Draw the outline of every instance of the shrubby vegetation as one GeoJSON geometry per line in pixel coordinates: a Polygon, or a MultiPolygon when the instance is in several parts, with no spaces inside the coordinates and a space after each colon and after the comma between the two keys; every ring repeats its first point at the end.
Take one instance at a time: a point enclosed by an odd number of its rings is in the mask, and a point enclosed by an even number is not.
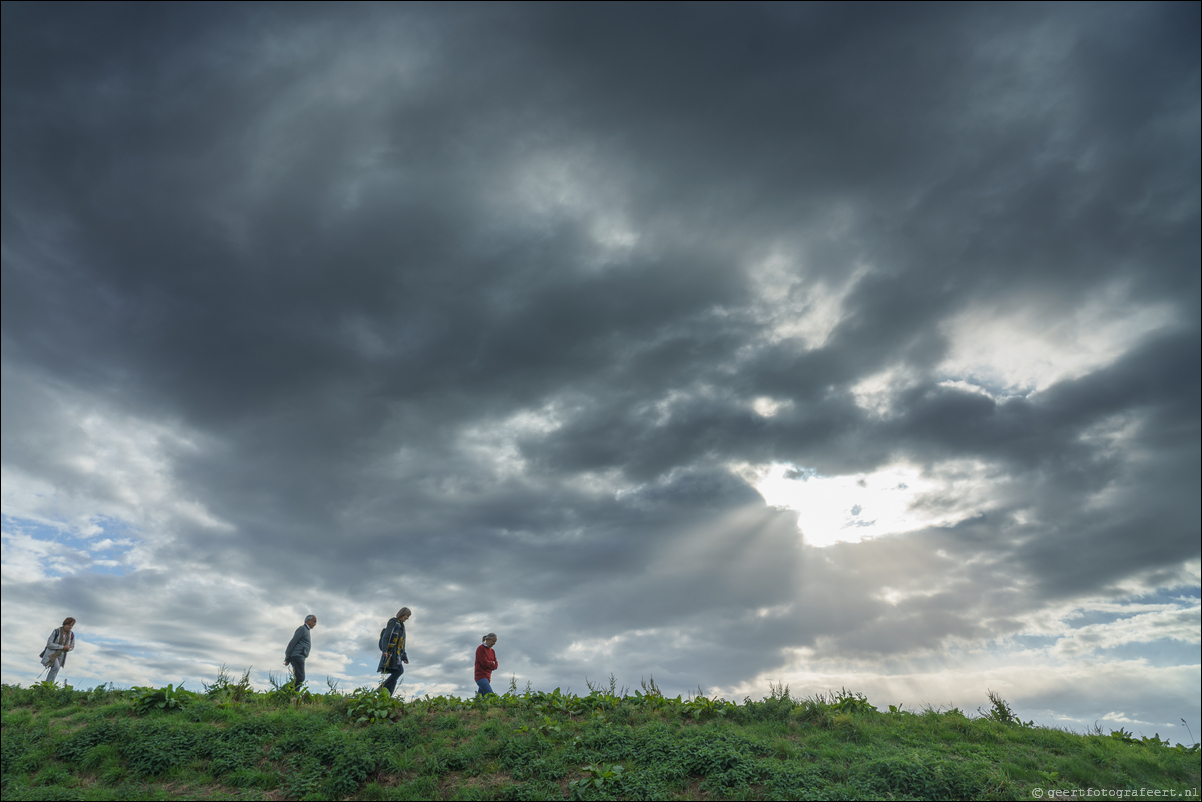
{"type": "Polygon", "coordinates": [[[1002,697],[989,693],[990,708],[968,715],[958,709],[907,711],[894,706],[879,712],[863,695],[846,691],[798,699],[775,685],[767,698],[735,704],[703,694],[668,698],[650,680],[635,692],[590,684],[588,695],[516,689],[492,699],[425,698],[403,701],[369,689],[316,693],[277,683],[265,694],[250,687],[248,672],[237,683],[225,671],[197,693],[176,687],[119,689],[104,685],[87,691],[41,684],[28,688],[2,686],[2,794],[4,799],[529,799],[1030,799],[1034,789],[1163,789],[1197,793],[1202,766],[1198,745],[1188,748],[1122,731],[1081,735],[1019,721],[1002,697]]]}

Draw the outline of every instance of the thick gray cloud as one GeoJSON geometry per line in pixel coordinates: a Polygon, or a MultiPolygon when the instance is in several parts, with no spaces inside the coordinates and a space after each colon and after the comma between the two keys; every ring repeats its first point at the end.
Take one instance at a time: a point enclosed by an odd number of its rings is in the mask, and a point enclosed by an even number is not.
{"type": "MultiPolygon", "coordinates": [[[[958,649],[1010,649],[1100,605],[1129,604],[1124,622],[1169,592],[1196,611],[1199,528],[1199,15],[1197,5],[1009,6],[567,6],[55,7],[7,4],[3,11],[3,316],[6,617],[54,617],[67,608],[110,638],[112,663],[142,643],[161,667],[264,660],[301,612],[319,607],[333,674],[364,676],[377,624],[401,602],[413,606],[428,687],[466,687],[458,662],[478,629],[503,631],[513,671],[542,684],[581,683],[580,673],[656,674],[674,687],[740,688],[826,660],[905,673],[892,660],[957,660],[958,649]],[[794,483],[880,474],[901,465],[924,479],[904,525],[872,539],[824,546],[806,511],[767,506],[754,478],[783,465],[794,483]],[[89,557],[103,534],[124,557],[89,557]],[[200,617],[186,637],[163,632],[200,617]]],[[[1181,637],[1125,628],[1101,648],[1181,637]]]]}

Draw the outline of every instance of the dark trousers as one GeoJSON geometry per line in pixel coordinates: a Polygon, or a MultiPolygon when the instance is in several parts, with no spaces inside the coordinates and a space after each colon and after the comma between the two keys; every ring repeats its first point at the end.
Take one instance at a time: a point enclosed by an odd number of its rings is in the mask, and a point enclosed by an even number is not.
{"type": "Polygon", "coordinates": [[[299,690],[305,681],[305,659],[300,657],[290,657],[289,662],[294,674],[294,687],[299,690]]]}
{"type": "Polygon", "coordinates": [[[400,678],[403,673],[403,668],[399,668],[389,672],[387,677],[381,685],[381,688],[385,688],[389,691],[390,695],[394,693],[398,679],[400,678]]]}

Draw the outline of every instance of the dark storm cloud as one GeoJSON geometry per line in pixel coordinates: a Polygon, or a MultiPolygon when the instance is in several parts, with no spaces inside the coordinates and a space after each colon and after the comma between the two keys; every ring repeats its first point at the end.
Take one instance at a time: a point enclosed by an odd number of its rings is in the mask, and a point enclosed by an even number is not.
{"type": "MultiPolygon", "coordinates": [[[[448,627],[489,598],[499,611],[554,602],[508,625],[532,661],[571,671],[570,641],[629,637],[627,664],[653,666],[682,682],[718,639],[731,653],[706,683],[733,683],[783,663],[783,650],[832,638],[848,654],[886,654],[1008,634],[1046,599],[1107,589],[1139,573],[1198,557],[1198,6],[510,6],[398,7],[4,6],[3,69],[4,464],[72,494],[121,503],[122,492],[71,462],[78,409],[96,408],[177,431],[187,444],[159,444],[176,487],[222,525],[173,519],[147,547],[162,564],[198,565],[278,591],[302,582],[370,604],[392,604],[385,582],[402,577],[448,627]],[[730,466],[784,461],[830,474],[869,471],[902,458],[933,469],[946,460],[982,460],[999,478],[996,509],[951,528],[822,552],[805,552],[788,513],[770,510],[730,466]],[[1067,317],[1112,287],[1120,305],[1162,310],[1165,325],[1110,362],[1031,394],[976,394],[940,382],[954,345],[946,321],[993,304],[1032,304],[1048,321],[1067,317]],[[907,377],[884,416],[856,403],[857,383],[890,369],[907,377]],[[1089,433],[1117,417],[1131,420],[1135,465],[1089,433]],[[776,333],[781,322],[819,312],[830,295],[829,330],[806,341],[776,333]],[[892,606],[875,597],[886,584],[939,590],[892,606]],[[790,402],[770,417],[753,411],[758,397],[790,402]],[[784,252],[777,272],[756,272],[784,252]]],[[[165,575],[141,571],[131,595],[164,592],[165,575]]]]}

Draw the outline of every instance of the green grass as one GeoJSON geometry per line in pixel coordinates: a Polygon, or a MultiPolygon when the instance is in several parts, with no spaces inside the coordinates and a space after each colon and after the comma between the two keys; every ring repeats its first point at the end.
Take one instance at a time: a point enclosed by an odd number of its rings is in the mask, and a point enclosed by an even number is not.
{"type": "Polygon", "coordinates": [[[779,687],[766,699],[738,704],[703,698],[664,698],[652,685],[628,697],[597,689],[587,696],[529,691],[477,702],[441,697],[394,703],[369,691],[344,694],[257,693],[245,683],[232,684],[224,674],[203,695],[164,689],[116,690],[2,686],[2,799],[463,799],[1032,799],[1034,792],[1134,789],[1173,791],[1179,799],[1197,798],[1202,762],[1198,748],[1173,747],[1124,732],[1084,735],[1019,722],[1002,699],[990,694],[991,710],[969,717],[958,711],[878,712],[863,696],[846,692],[796,700],[779,687]]]}

